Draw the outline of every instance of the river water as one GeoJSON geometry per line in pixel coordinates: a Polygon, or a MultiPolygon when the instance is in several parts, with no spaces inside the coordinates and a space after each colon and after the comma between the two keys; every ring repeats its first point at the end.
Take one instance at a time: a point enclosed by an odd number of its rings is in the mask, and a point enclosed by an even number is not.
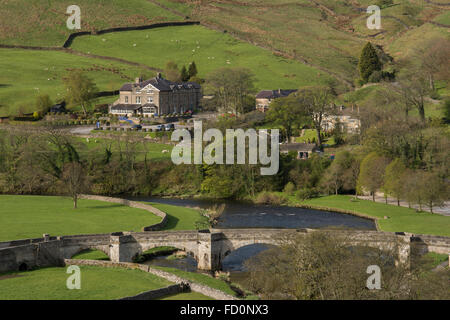
{"type": "Polygon", "coordinates": [[[207,208],[217,204],[225,203],[225,209],[215,228],[315,228],[338,227],[364,230],[376,230],[375,223],[371,220],[351,215],[327,211],[284,206],[275,206],[257,205],[249,202],[239,201],[217,201],[193,199],[163,198],[149,197],[151,198],[135,198],[134,200],[146,201],[181,206],[207,208]]]}
{"type": "MultiPolygon", "coordinates": [[[[257,205],[249,202],[237,201],[217,201],[193,199],[147,197],[145,198],[132,198],[135,200],[174,205],[188,207],[207,208],[217,204],[225,203],[225,209],[215,228],[323,228],[332,227],[349,228],[363,230],[376,230],[375,223],[371,220],[351,215],[327,211],[284,206],[275,206],[257,205]]],[[[259,244],[247,246],[234,251],[224,259],[222,265],[224,270],[230,272],[232,281],[240,282],[246,277],[246,272],[244,262],[251,257],[269,248],[269,245],[259,244]]],[[[197,264],[194,258],[188,256],[182,258],[172,259],[167,256],[160,256],[145,262],[146,264],[170,267],[193,272],[197,272],[197,264]]]]}

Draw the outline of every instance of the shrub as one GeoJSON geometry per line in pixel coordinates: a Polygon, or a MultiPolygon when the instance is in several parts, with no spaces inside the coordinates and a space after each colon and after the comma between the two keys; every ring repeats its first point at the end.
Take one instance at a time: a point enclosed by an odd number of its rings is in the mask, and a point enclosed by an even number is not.
{"type": "Polygon", "coordinates": [[[318,197],[319,195],[318,191],[314,188],[303,188],[299,190],[298,190],[296,195],[298,199],[302,201],[318,197]]]}
{"type": "Polygon", "coordinates": [[[435,100],[440,100],[441,98],[440,94],[435,90],[430,93],[430,98],[431,98],[435,100]]]}
{"type": "Polygon", "coordinates": [[[286,202],[286,198],[280,195],[264,191],[258,195],[255,201],[257,204],[274,205],[280,205],[286,202]]]}
{"type": "Polygon", "coordinates": [[[285,186],[283,190],[286,194],[291,195],[293,194],[295,190],[295,186],[292,182],[288,182],[285,186]]]}
{"type": "Polygon", "coordinates": [[[382,72],[377,70],[375,71],[369,76],[368,81],[368,82],[373,83],[377,83],[381,81],[382,77],[382,72]]]}
{"type": "Polygon", "coordinates": [[[355,87],[360,87],[364,85],[365,83],[363,79],[359,78],[358,78],[354,80],[354,83],[355,87]]]}

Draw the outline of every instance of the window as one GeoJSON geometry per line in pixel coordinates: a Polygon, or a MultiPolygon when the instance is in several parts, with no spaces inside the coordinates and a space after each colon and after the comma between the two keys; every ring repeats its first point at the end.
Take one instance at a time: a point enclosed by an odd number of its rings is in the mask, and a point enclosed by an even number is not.
{"type": "Polygon", "coordinates": [[[148,103],[153,103],[153,97],[148,97],[148,100],[147,98],[148,103]]]}
{"type": "Polygon", "coordinates": [[[136,104],[141,104],[141,97],[137,96],[139,97],[136,97],[136,104]]]}
{"type": "Polygon", "coordinates": [[[128,96],[125,96],[125,103],[128,103],[128,96]]]}

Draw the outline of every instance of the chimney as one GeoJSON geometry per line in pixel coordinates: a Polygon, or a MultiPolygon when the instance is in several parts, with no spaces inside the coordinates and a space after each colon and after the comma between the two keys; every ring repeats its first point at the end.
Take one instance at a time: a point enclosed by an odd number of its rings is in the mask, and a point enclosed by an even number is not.
{"type": "Polygon", "coordinates": [[[160,72],[157,73],[157,78],[160,79],[162,78],[162,76],[160,72]]]}
{"type": "Polygon", "coordinates": [[[137,78],[135,78],[135,83],[138,84],[141,82],[141,78],[139,77],[137,78]]]}
{"type": "Polygon", "coordinates": [[[278,89],[278,92],[281,96],[281,89],[278,89]]]}

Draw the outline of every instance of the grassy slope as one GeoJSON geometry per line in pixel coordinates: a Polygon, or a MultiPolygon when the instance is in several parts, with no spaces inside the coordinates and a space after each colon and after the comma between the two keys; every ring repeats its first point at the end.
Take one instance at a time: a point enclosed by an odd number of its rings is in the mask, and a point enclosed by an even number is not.
{"type": "Polygon", "coordinates": [[[182,293],[174,295],[163,297],[156,300],[214,300],[213,298],[206,296],[196,292],[189,292],[187,293],[182,293]]]}
{"type": "Polygon", "coordinates": [[[231,295],[235,295],[235,292],[230,288],[228,284],[223,281],[204,274],[184,271],[174,268],[165,267],[157,266],[152,266],[152,267],[172,273],[180,277],[203,284],[210,287],[224,292],[231,295]]]}
{"type": "Polygon", "coordinates": [[[198,211],[194,209],[176,206],[155,203],[151,203],[151,205],[163,211],[168,214],[168,220],[167,224],[164,229],[167,230],[189,230],[196,229],[195,222],[203,218],[198,211]]]}
{"type": "Polygon", "coordinates": [[[4,116],[10,114],[16,114],[19,107],[23,108],[25,112],[31,112],[35,111],[33,106],[36,98],[39,94],[47,94],[54,100],[63,98],[65,92],[62,78],[68,73],[67,68],[73,68],[85,70],[88,76],[94,80],[100,91],[115,90],[130,79],[140,72],[138,68],[114,62],[97,59],[86,58],[62,52],[40,51],[36,51],[13,49],[0,49],[0,97],[0,116],[4,116]],[[99,65],[98,71],[86,71],[99,65]],[[119,71],[119,73],[112,72],[111,69],[119,71]]]}
{"type": "Polygon", "coordinates": [[[163,68],[168,60],[173,60],[181,66],[195,60],[201,77],[220,67],[246,67],[252,70],[256,76],[256,85],[258,89],[294,88],[315,83],[323,83],[328,77],[312,68],[306,66],[301,63],[275,56],[268,51],[234,39],[226,34],[210,30],[201,26],[183,26],[179,27],[160,28],[152,30],[136,31],[108,34],[97,36],[88,36],[79,38],[74,41],[72,48],[80,51],[103,55],[110,55],[156,67],[163,68]]]}
{"type": "MultiPolygon", "coordinates": [[[[105,148],[110,146],[113,153],[113,158],[119,156],[119,148],[124,153],[127,149],[127,144],[132,143],[123,137],[117,137],[115,138],[93,138],[89,139],[81,138],[76,138],[80,145],[79,152],[87,152],[91,154],[96,153],[100,157],[104,157],[105,148]]],[[[136,144],[135,148],[137,153],[136,161],[144,161],[146,154],[147,156],[147,160],[153,160],[170,159],[173,146],[161,143],[145,142],[145,144],[141,142],[136,144]],[[162,153],[163,150],[168,150],[168,153],[162,153]]],[[[127,135],[133,135],[134,133],[127,132],[127,135]]],[[[136,132],[136,134],[141,134],[140,132],[136,132]]],[[[129,146],[131,151],[133,147],[129,146]]]]}
{"type": "Polygon", "coordinates": [[[69,290],[66,286],[66,281],[69,276],[66,272],[66,268],[55,268],[57,267],[38,269],[33,271],[9,273],[9,275],[16,275],[20,276],[6,279],[0,279],[0,300],[8,299],[31,300],[45,300],[56,299],[60,300],[103,299],[117,299],[122,297],[135,295],[142,292],[167,286],[171,284],[169,281],[139,270],[132,270],[117,268],[105,268],[89,266],[81,266],[81,290],[69,290]]]}
{"type": "Polygon", "coordinates": [[[381,230],[393,232],[407,232],[419,234],[428,234],[435,235],[450,236],[450,217],[424,212],[417,213],[414,209],[410,209],[405,207],[400,207],[378,203],[366,200],[350,201],[351,197],[342,195],[337,196],[333,195],[309,200],[301,202],[293,196],[289,198],[291,204],[303,204],[320,207],[334,208],[351,211],[378,218],[378,223],[381,230]],[[390,219],[384,219],[384,216],[388,216],[390,219]]]}
{"type": "Polygon", "coordinates": [[[160,218],[144,210],[132,208],[117,204],[88,200],[79,200],[79,209],[73,210],[72,199],[65,197],[19,196],[0,195],[0,241],[37,237],[41,237],[44,232],[53,235],[64,235],[106,233],[117,231],[140,231],[142,227],[159,222],[160,218]]]}
{"type": "Polygon", "coordinates": [[[78,31],[89,31],[122,26],[133,26],[149,24],[157,22],[182,20],[181,18],[145,0],[77,0],[75,4],[81,8],[81,30],[69,30],[65,24],[70,15],[66,15],[67,6],[74,5],[73,1],[67,0],[50,1],[46,0],[0,0],[0,44],[14,44],[48,46],[61,46],[70,33],[78,31]]]}
{"type": "MultiPolygon", "coordinates": [[[[190,15],[203,21],[238,34],[242,38],[284,51],[289,54],[304,58],[313,64],[338,73],[351,81],[357,76],[356,64],[361,49],[365,42],[370,40],[386,47],[391,42],[402,37],[406,29],[405,25],[411,28],[430,20],[441,13],[441,9],[418,0],[394,0],[395,5],[382,9],[382,33],[373,38],[368,36],[377,33],[381,30],[369,30],[366,26],[366,20],[368,16],[365,12],[359,12],[356,8],[366,9],[374,1],[366,0],[345,1],[327,0],[304,1],[270,0],[260,0],[256,2],[247,2],[244,7],[240,1],[229,0],[229,1],[212,0],[191,9],[190,15]]],[[[186,6],[192,2],[185,0],[156,0],[158,2],[181,11],[182,3],[186,5],[184,12],[190,8],[186,6]]],[[[443,16],[442,20],[448,20],[443,16]]]]}

